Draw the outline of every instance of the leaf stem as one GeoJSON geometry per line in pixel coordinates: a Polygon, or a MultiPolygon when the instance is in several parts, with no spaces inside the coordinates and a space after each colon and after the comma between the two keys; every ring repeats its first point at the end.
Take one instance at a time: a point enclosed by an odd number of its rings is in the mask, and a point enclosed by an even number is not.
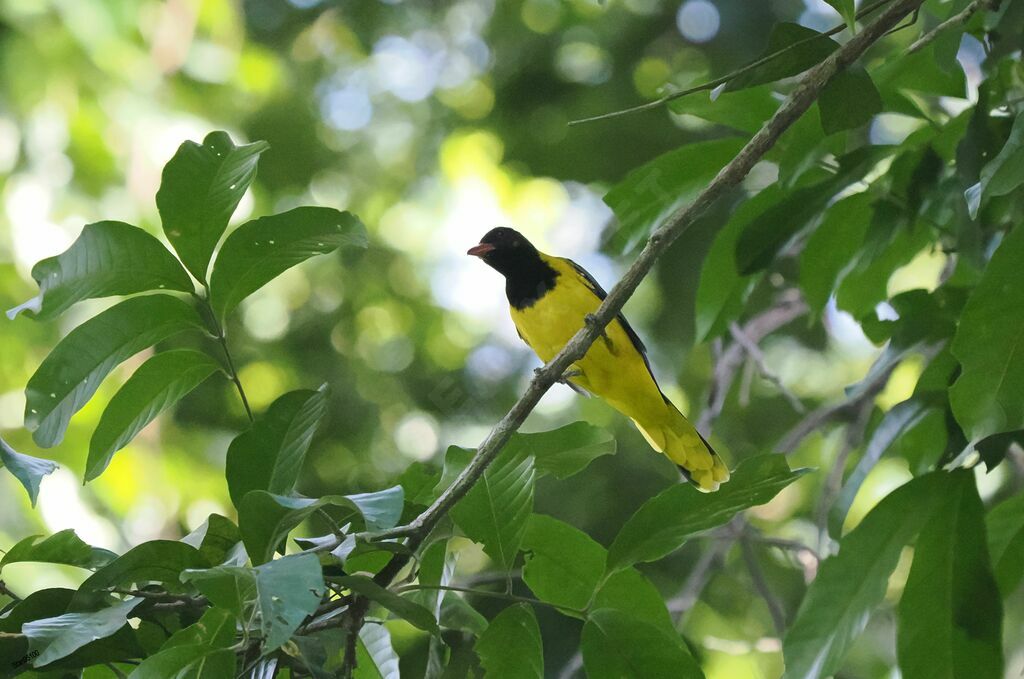
{"type": "Polygon", "coordinates": [[[586,614],[586,610],[543,601],[535,598],[522,596],[503,592],[495,592],[465,587],[442,585],[431,585],[413,584],[397,588],[399,593],[410,591],[425,590],[432,590],[451,591],[465,593],[509,601],[550,607],[560,611],[565,611],[582,616],[586,614]]]}
{"type": "Polygon", "coordinates": [[[228,376],[235,386],[245,410],[250,423],[254,421],[254,415],[234,363],[226,338],[226,334],[209,301],[209,286],[205,284],[206,297],[193,294],[207,313],[213,329],[215,333],[215,337],[222,349],[228,370],[228,376]]]}

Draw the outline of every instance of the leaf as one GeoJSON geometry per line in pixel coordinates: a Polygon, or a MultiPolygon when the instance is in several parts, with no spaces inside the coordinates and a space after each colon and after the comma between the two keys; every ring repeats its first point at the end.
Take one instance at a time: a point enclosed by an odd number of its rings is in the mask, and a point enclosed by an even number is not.
{"type": "Polygon", "coordinates": [[[218,648],[202,644],[193,644],[168,648],[146,658],[128,675],[130,679],[216,679],[235,676],[237,671],[236,657],[235,652],[224,648],[218,648]]]}
{"type": "Polygon", "coordinates": [[[896,566],[902,550],[915,536],[944,502],[949,484],[949,473],[933,472],[910,481],[883,498],[852,531],[842,539],[839,553],[822,563],[783,642],[783,652],[786,669],[783,679],[808,679],[833,675],[840,669],[843,658],[855,639],[867,624],[870,614],[884,598],[889,578],[896,566]]]}
{"type": "Polygon", "coordinates": [[[201,145],[191,141],[184,142],[164,168],[160,187],[155,197],[164,232],[186,266],[199,281],[204,283],[211,256],[224,231],[233,212],[254,178],[260,154],[270,147],[262,141],[236,147],[226,132],[217,131],[208,134],[201,145]]]}
{"type": "Polygon", "coordinates": [[[284,645],[306,617],[315,612],[325,591],[325,587],[319,560],[316,555],[306,553],[285,556],[257,567],[255,581],[261,629],[264,637],[263,652],[267,653],[284,645]]]}
{"type": "Polygon", "coordinates": [[[51,461],[22,454],[15,451],[0,437],[0,462],[22,485],[28,494],[32,506],[34,507],[38,498],[39,489],[43,477],[52,473],[58,468],[57,464],[51,461]]]}
{"type": "Polygon", "coordinates": [[[663,219],[682,205],[690,203],[724,165],[730,161],[743,146],[743,139],[727,138],[690,144],[664,154],[629,173],[623,181],[613,187],[604,197],[604,201],[614,212],[620,225],[608,243],[608,249],[620,254],[627,253],[636,248],[663,219]]]}
{"type": "Polygon", "coordinates": [[[450,515],[460,529],[471,539],[482,544],[485,551],[500,568],[507,570],[513,566],[526,526],[526,522],[532,510],[535,478],[534,459],[523,450],[516,451],[505,450],[485,472],[470,490],[450,511],[450,515]]]}
{"type": "Polygon", "coordinates": [[[1016,589],[1024,576],[1024,494],[1018,494],[994,506],[986,515],[986,523],[990,553],[999,587],[1003,597],[1009,597],[1016,589]]]}
{"type": "Polygon", "coordinates": [[[324,207],[299,207],[284,213],[260,218],[242,225],[230,234],[219,251],[211,276],[210,295],[211,304],[221,322],[245,298],[288,269],[314,256],[328,253],[343,245],[366,247],[367,241],[365,227],[353,214],[324,207]]]}
{"type": "Polygon", "coordinates": [[[565,608],[583,610],[589,604],[604,573],[606,550],[586,534],[563,522],[548,516],[533,514],[529,518],[521,547],[527,554],[523,572],[523,580],[534,594],[543,601],[565,608]]]}
{"type": "Polygon", "coordinates": [[[103,590],[135,583],[159,582],[164,583],[178,583],[180,575],[185,569],[200,568],[205,565],[198,550],[182,542],[167,540],[153,540],[136,546],[99,569],[83,582],[76,595],[74,605],[78,607],[83,607],[93,600],[99,599],[103,590]]]}
{"type": "Polygon", "coordinates": [[[619,531],[608,552],[607,571],[613,572],[637,563],[659,559],[676,550],[692,535],[725,523],[739,511],[768,502],[780,491],[810,470],[806,469],[790,470],[784,455],[770,454],[749,458],[738,465],[729,482],[714,494],[703,494],[690,484],[679,484],[671,486],[641,506],[619,531]]]}
{"type": "Polygon", "coordinates": [[[149,295],[125,300],[81,324],[64,337],[42,363],[30,379],[26,388],[25,427],[34,433],[33,438],[42,448],[60,444],[72,415],[83,407],[113,368],[131,356],[173,335],[188,329],[203,329],[203,323],[194,308],[182,300],[166,295],[149,295]]]}
{"type": "Polygon", "coordinates": [[[646,679],[652,677],[672,677],[680,679],[703,679],[703,672],[685,647],[678,634],[670,635],[648,623],[617,610],[601,609],[593,612],[582,630],[581,649],[587,676],[593,679],[646,679]]]}
{"type": "Polygon", "coordinates": [[[360,629],[357,650],[357,663],[354,675],[355,679],[400,679],[399,664],[399,659],[392,645],[390,634],[384,624],[364,624],[360,629]]]}
{"type": "Polygon", "coordinates": [[[80,300],[164,289],[191,293],[195,289],[187,273],[169,251],[155,238],[140,228],[117,221],[103,221],[85,226],[79,236],[69,248],[59,255],[41,260],[33,268],[31,274],[41,289],[38,296],[8,311],[7,316],[13,320],[22,310],[33,310],[37,319],[44,320],[54,318],[80,300]]]}
{"type": "Polygon", "coordinates": [[[675,623],[667,608],[662,595],[649,579],[634,567],[616,572],[605,578],[595,595],[590,607],[592,611],[603,609],[612,609],[620,611],[632,618],[644,621],[671,636],[677,635],[675,623]]]}
{"type": "Polygon", "coordinates": [[[325,505],[330,505],[347,507],[360,515],[367,530],[378,530],[394,527],[400,517],[404,504],[402,486],[396,486],[379,492],[342,496],[331,495],[316,499],[275,495],[261,490],[250,491],[243,499],[239,508],[239,529],[251,559],[257,564],[270,560],[276,548],[287,536],[289,532],[317,509],[325,505]]]}
{"type": "Polygon", "coordinates": [[[978,284],[971,294],[963,310],[952,345],[952,353],[961,362],[962,372],[950,391],[950,401],[954,415],[970,440],[975,443],[992,434],[1024,429],[1024,391],[1019,387],[1024,381],[1024,281],[1020,274],[1020,262],[1024,261],[1024,227],[1018,226],[1008,234],[993,255],[978,284]]]}
{"type": "Polygon", "coordinates": [[[314,434],[327,409],[327,386],[317,390],[302,390],[286,393],[273,402],[267,411],[256,420],[249,429],[235,438],[228,448],[225,472],[232,502],[239,507],[244,495],[252,490],[265,490],[271,493],[286,495],[292,492],[314,434]]]}
{"type": "Polygon", "coordinates": [[[822,221],[811,234],[800,256],[800,284],[812,313],[818,315],[823,311],[835,287],[849,269],[861,247],[872,217],[872,196],[867,193],[858,193],[840,200],[829,206],[822,221]]]}
{"type": "Polygon", "coordinates": [[[1002,638],[1001,622],[1003,611],[998,587],[992,572],[985,536],[984,509],[976,488],[973,471],[958,470],[952,473],[951,487],[922,530],[914,551],[914,559],[899,606],[898,657],[901,675],[907,679],[953,679],[959,677],[978,679],[1000,679],[1003,675],[1002,638]]]}
{"type": "Polygon", "coordinates": [[[830,181],[825,185],[820,184],[792,190],[780,201],[752,219],[738,236],[735,247],[736,269],[744,277],[768,267],[785,244],[812,220],[819,215],[831,196],[830,181]]]}
{"type": "Polygon", "coordinates": [[[515,433],[505,449],[516,451],[521,450],[534,457],[534,464],[538,477],[550,474],[561,480],[568,478],[582,470],[592,461],[598,457],[615,453],[616,449],[616,441],[610,432],[584,422],[575,422],[553,430],[536,433],[515,433]]]}
{"type": "Polygon", "coordinates": [[[821,33],[797,24],[783,22],[777,24],[772,28],[766,50],[759,56],[759,60],[781,50],[786,50],[782,54],[759,66],[728,81],[724,91],[739,90],[797,75],[817,64],[839,47],[838,43],[821,33]]]}
{"type": "Polygon", "coordinates": [[[408,598],[403,597],[379,585],[371,578],[363,576],[342,576],[334,579],[333,581],[348,589],[377,603],[420,629],[436,635],[441,633],[433,613],[423,606],[408,598]]]}
{"type": "Polygon", "coordinates": [[[236,630],[237,618],[232,612],[225,609],[213,607],[206,610],[198,621],[176,632],[162,645],[161,650],[165,650],[170,648],[200,644],[216,648],[225,648],[233,644],[236,630]]]}
{"type": "Polygon", "coordinates": [[[1024,183],[1024,113],[1020,113],[1016,118],[1008,138],[998,155],[986,164],[981,170],[981,189],[982,197],[1006,195],[1020,186],[1024,183]]]}
{"type": "Polygon", "coordinates": [[[196,529],[180,540],[199,550],[206,563],[213,565],[222,564],[241,541],[241,536],[238,528],[231,520],[214,512],[196,529]]]}
{"type": "Polygon", "coordinates": [[[197,569],[188,569],[182,572],[180,578],[182,582],[191,583],[216,606],[228,610],[241,619],[247,614],[246,610],[256,598],[256,573],[254,569],[242,566],[218,566],[213,568],[197,569]]]}
{"type": "Polygon", "coordinates": [[[888,220],[893,217],[895,213],[884,213],[876,203],[874,218],[865,239],[870,242],[874,231],[883,231],[884,237],[873,247],[867,245],[861,249],[860,256],[855,264],[843,277],[835,293],[837,306],[841,309],[847,311],[855,318],[862,318],[888,297],[887,285],[894,271],[911,261],[932,240],[928,230],[922,223],[905,227],[888,220]]]}
{"type": "Polygon", "coordinates": [[[851,33],[856,31],[856,13],[855,0],[824,0],[837,11],[846,23],[851,33]]]}
{"type": "Polygon", "coordinates": [[[65,529],[50,536],[41,541],[37,541],[40,536],[30,536],[20,541],[10,548],[0,561],[0,570],[10,563],[32,562],[62,564],[89,569],[99,568],[118,556],[105,549],[90,546],[79,538],[72,529],[65,529]]]}
{"type": "Polygon", "coordinates": [[[112,398],[103,413],[90,442],[89,453],[85,474],[85,482],[97,478],[107,467],[115,452],[127,445],[141,430],[162,412],[176,403],[214,373],[222,369],[219,363],[205,354],[198,351],[183,349],[159,353],[147,360],[125,383],[112,398]]]}
{"type": "Polygon", "coordinates": [[[504,679],[544,679],[544,671],[542,639],[537,621],[532,609],[526,604],[515,604],[505,609],[493,619],[476,643],[475,650],[487,675],[504,679]]]}
{"type": "Polygon", "coordinates": [[[32,663],[32,667],[41,667],[65,657],[89,643],[99,639],[111,636],[127,624],[127,619],[135,607],[142,603],[143,599],[134,597],[95,612],[81,613],[66,613],[59,616],[30,621],[23,624],[22,633],[28,638],[30,653],[38,652],[32,663]]]}
{"type": "Polygon", "coordinates": [[[668,105],[673,113],[691,115],[707,121],[727,126],[737,130],[751,134],[756,133],[778,108],[780,101],[774,94],[772,87],[767,85],[736,92],[721,92],[716,97],[714,93],[698,92],[672,100],[668,105]]]}
{"type": "Polygon", "coordinates": [[[844,70],[838,71],[827,83],[818,100],[822,127],[826,135],[860,127],[871,121],[874,116],[884,110],[881,96],[867,72],[861,66],[851,66],[844,70]]]}

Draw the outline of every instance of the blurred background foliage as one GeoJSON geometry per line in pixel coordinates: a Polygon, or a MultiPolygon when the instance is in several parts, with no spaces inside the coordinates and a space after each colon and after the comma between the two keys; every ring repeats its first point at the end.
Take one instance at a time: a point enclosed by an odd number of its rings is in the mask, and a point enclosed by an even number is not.
{"type": "MultiPolygon", "coordinates": [[[[711,125],[694,117],[656,111],[612,122],[570,127],[568,121],[652,99],[668,84],[683,86],[734,69],[764,49],[767,26],[784,19],[820,29],[836,23],[834,10],[818,0],[604,0],[464,0],[460,2],[264,0],[0,0],[0,301],[6,309],[36,294],[28,271],[37,260],[64,250],[87,223],[115,218],[160,234],[155,202],[161,168],[181,142],[224,128],[237,140],[268,140],[254,185],[232,222],[309,203],[352,210],[369,226],[371,247],[316,259],[292,270],[246,301],[228,331],[245,389],[258,411],[287,389],[331,385],[329,415],[308,458],[298,489],[309,496],[380,489],[415,460],[435,460],[451,444],[473,447],[520,393],[538,362],[514,334],[498,276],[463,254],[487,229],[500,224],[515,226],[545,250],[578,260],[609,288],[628,261],[602,249],[612,216],[600,197],[632,169],[682,144],[709,136],[711,125]]],[[[73,420],[62,445],[41,453],[22,428],[25,382],[60,336],[110,301],[78,304],[56,323],[0,322],[0,432],[17,451],[57,460],[62,469],[44,480],[35,511],[12,477],[1,474],[0,544],[71,527],[88,543],[118,551],[156,537],[178,538],[214,512],[232,515],[223,472],[226,445],[247,421],[230,382],[211,379],[117,455],[102,478],[81,485],[89,436],[120,379],[111,379],[73,420]]],[[[619,449],[566,482],[547,477],[539,483],[536,510],[565,520],[605,544],[642,502],[677,479],[672,464],[651,452],[638,433],[608,407],[556,385],[524,428],[542,431],[580,418],[615,431],[619,449]]],[[[668,395],[695,418],[703,406],[712,372],[711,344],[694,344],[694,303],[701,262],[728,209],[720,205],[669,252],[627,306],[668,395]]],[[[733,551],[679,625],[697,643],[707,677],[777,676],[782,662],[769,615],[733,551]]],[[[767,364],[808,407],[843,397],[843,389],[861,378],[880,351],[849,316],[830,304],[821,316],[791,324],[763,344],[767,364]]],[[[747,366],[715,427],[717,445],[733,460],[768,450],[800,416],[772,384],[747,366]]],[[[786,489],[774,502],[751,512],[778,537],[817,541],[813,504],[826,474],[815,474],[786,489]]],[[[880,615],[848,658],[852,677],[890,676],[894,660],[891,619],[880,615]]],[[[846,522],[852,527],[886,493],[912,476],[905,459],[886,458],[868,475],[846,522]]],[[[696,540],[676,554],[644,569],[672,605],[689,571],[708,551],[708,541],[696,540]]],[[[946,259],[938,249],[923,247],[888,279],[887,294],[934,285],[946,259]]],[[[547,668],[565,667],[578,644],[579,625],[540,609],[547,668]]],[[[14,591],[76,585],[85,575],[76,569],[13,564],[4,577],[14,591]]],[[[798,602],[804,584],[790,554],[770,552],[763,559],[770,585],[789,606],[798,602]]],[[[841,429],[824,428],[807,438],[792,461],[826,469],[843,444],[841,429]]],[[[881,410],[910,397],[925,360],[910,354],[875,400],[881,410]]],[[[1020,457],[977,478],[985,500],[1021,485],[1020,457]]],[[[1007,620],[1007,676],[1018,676],[1024,664],[1019,592],[1007,620]]],[[[869,131],[880,139],[898,139],[910,131],[898,117],[881,117],[869,131]]],[[[966,36],[959,50],[969,77],[981,53],[980,43],[966,36]]],[[[489,567],[480,551],[459,561],[466,577],[489,567]]],[[[123,379],[146,358],[141,355],[114,371],[123,379]]],[[[755,173],[747,181],[759,187],[769,180],[755,173]]],[[[488,613],[501,606],[480,600],[488,613]]]]}

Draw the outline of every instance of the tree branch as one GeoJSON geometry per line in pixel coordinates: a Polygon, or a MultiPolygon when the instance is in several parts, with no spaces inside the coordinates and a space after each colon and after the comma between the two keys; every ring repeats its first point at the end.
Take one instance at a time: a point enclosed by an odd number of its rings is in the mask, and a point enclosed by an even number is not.
{"type": "Polygon", "coordinates": [[[954,27],[966,24],[974,14],[980,10],[997,10],[1001,0],[974,0],[961,11],[942,22],[916,40],[907,50],[907,54],[912,54],[919,51],[930,44],[942,33],[954,27]]]}

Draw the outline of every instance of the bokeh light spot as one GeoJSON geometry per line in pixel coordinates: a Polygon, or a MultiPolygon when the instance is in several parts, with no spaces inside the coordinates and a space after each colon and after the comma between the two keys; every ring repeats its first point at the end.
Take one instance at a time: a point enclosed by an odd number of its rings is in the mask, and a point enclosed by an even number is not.
{"type": "Polygon", "coordinates": [[[718,33],[720,25],[720,17],[717,7],[708,0],[688,0],[678,10],[676,20],[678,29],[684,38],[695,43],[704,43],[713,39],[718,33]]]}

